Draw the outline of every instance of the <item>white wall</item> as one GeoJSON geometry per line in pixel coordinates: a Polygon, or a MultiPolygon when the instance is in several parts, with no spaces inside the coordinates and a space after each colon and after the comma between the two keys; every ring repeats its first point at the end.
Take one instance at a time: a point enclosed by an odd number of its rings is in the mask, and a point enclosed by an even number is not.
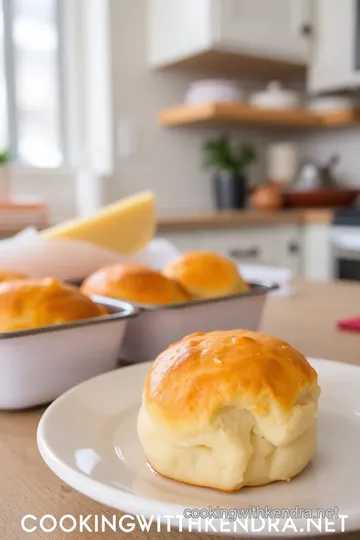
{"type": "Polygon", "coordinates": [[[12,177],[12,197],[19,198],[42,200],[48,205],[49,217],[51,224],[91,215],[107,202],[108,185],[114,180],[105,175],[98,175],[85,169],[77,171],[66,169],[60,171],[19,168],[14,167],[12,177]]]}
{"type": "Polygon", "coordinates": [[[70,171],[57,172],[15,168],[12,179],[12,192],[15,197],[22,196],[44,201],[48,204],[50,218],[52,223],[56,223],[71,219],[76,216],[77,212],[76,191],[76,174],[70,171]]]}
{"type": "Polygon", "coordinates": [[[352,127],[343,129],[324,131],[317,133],[308,133],[300,137],[299,141],[301,150],[304,156],[314,159],[320,162],[326,162],[332,154],[340,154],[341,160],[336,170],[338,177],[342,184],[347,185],[360,187],[360,127],[352,127]]]}
{"type": "MultiPolygon", "coordinates": [[[[159,208],[167,210],[193,208],[205,209],[211,207],[210,173],[202,170],[200,150],[203,140],[219,132],[205,128],[188,128],[166,129],[157,125],[157,114],[162,108],[181,103],[188,85],[192,78],[182,73],[154,73],[147,67],[146,50],[146,0],[112,0],[112,44],[114,55],[113,65],[114,97],[114,119],[115,141],[117,141],[117,126],[122,122],[134,124],[135,130],[136,152],[130,159],[121,159],[116,147],[114,152],[115,158],[115,177],[107,196],[112,200],[146,188],[154,190],[159,208]]],[[[272,136],[271,132],[260,134],[255,130],[237,132],[240,139],[255,143],[260,159],[251,172],[251,179],[255,182],[263,178],[264,166],[263,162],[265,146],[272,136]]]]}

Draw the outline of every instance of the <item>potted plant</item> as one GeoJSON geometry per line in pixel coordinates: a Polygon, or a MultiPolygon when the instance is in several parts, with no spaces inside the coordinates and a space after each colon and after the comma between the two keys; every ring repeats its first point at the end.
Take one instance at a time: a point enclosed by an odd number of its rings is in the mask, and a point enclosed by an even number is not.
{"type": "Polygon", "coordinates": [[[5,151],[0,152],[0,200],[8,200],[10,195],[11,180],[10,161],[10,152],[7,150],[3,150],[5,151]]]}
{"type": "Polygon", "coordinates": [[[221,210],[228,209],[241,209],[245,208],[248,194],[248,184],[246,174],[248,168],[256,159],[256,154],[253,146],[246,144],[236,146],[232,145],[228,136],[225,135],[218,138],[206,141],[203,146],[204,167],[214,170],[213,181],[213,189],[217,209],[221,210]]]}

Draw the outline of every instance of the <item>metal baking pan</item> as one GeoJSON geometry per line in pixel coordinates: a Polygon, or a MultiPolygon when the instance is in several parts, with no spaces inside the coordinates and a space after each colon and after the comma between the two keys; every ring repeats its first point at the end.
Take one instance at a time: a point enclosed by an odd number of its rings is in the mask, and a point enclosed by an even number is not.
{"type": "Polygon", "coordinates": [[[109,310],[109,315],[100,317],[21,331],[0,333],[0,409],[21,409],[49,403],[74,386],[97,375],[116,368],[123,339],[128,322],[136,317],[140,311],[129,303],[92,295],[92,300],[109,310]]]}
{"type": "Polygon", "coordinates": [[[278,289],[278,285],[267,286],[256,284],[250,284],[250,291],[230,296],[165,306],[134,305],[140,310],[139,316],[128,323],[122,346],[121,353],[122,360],[127,363],[134,363],[152,360],[172,343],[193,332],[206,332],[218,330],[227,330],[242,328],[258,331],[265,303],[268,293],[278,289]]]}

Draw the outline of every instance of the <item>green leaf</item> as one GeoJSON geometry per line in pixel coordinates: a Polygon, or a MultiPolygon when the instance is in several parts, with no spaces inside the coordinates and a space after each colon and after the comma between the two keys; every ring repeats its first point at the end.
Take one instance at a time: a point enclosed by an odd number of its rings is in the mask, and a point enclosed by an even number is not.
{"type": "Polygon", "coordinates": [[[10,154],[9,150],[5,150],[1,152],[0,153],[0,165],[4,165],[8,163],[10,160],[10,154]]]}
{"type": "Polygon", "coordinates": [[[238,148],[238,151],[240,167],[243,170],[247,168],[256,161],[256,153],[252,145],[246,144],[244,144],[238,148]]]}
{"type": "Polygon", "coordinates": [[[212,139],[204,142],[202,149],[203,157],[203,166],[206,168],[210,168],[219,171],[225,171],[235,173],[243,172],[248,166],[254,162],[256,158],[256,154],[254,149],[251,145],[245,144],[237,148],[233,149],[228,135],[223,135],[216,139],[212,139]]]}

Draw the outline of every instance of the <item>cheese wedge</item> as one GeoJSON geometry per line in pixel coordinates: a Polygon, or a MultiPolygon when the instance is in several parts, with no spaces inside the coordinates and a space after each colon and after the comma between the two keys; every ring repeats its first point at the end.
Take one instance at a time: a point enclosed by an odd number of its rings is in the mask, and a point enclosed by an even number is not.
{"type": "Polygon", "coordinates": [[[86,242],[122,254],[132,254],[144,248],[153,237],[156,230],[156,215],[154,194],[146,191],[123,199],[105,207],[92,217],[81,220],[76,220],[44,230],[41,234],[44,238],[70,240],[86,242]]]}

